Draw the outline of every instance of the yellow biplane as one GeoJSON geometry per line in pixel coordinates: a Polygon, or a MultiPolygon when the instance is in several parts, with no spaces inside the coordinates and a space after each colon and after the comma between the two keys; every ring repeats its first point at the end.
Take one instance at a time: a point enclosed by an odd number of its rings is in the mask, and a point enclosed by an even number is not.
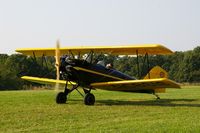
{"type": "Polygon", "coordinates": [[[59,92],[56,97],[57,104],[66,103],[68,94],[72,92],[73,90],[77,90],[84,98],[84,103],[87,105],[93,105],[95,102],[95,97],[90,91],[96,89],[100,89],[114,91],[132,92],[145,93],[150,93],[155,95],[159,99],[160,99],[157,93],[165,92],[165,88],[180,88],[179,84],[167,78],[168,75],[167,72],[160,67],[156,66],[149,71],[149,55],[163,55],[172,54],[173,52],[167,48],[161,45],[157,44],[136,45],[116,46],[106,46],[84,47],[73,47],[59,48],[59,41],[56,48],[40,48],[22,49],[18,49],[15,51],[28,56],[37,57],[54,56],[56,57],[57,79],[40,78],[38,77],[24,76],[21,78],[29,81],[44,84],[61,84],[65,86],[64,92],[59,92]],[[138,58],[143,57],[148,67],[148,72],[146,76],[142,79],[137,79],[123,73],[112,68],[107,68],[102,60],[98,60],[98,56],[93,56],[96,54],[127,55],[133,55],[137,57],[137,61],[138,75],[140,70],[138,58]],[[82,88],[85,94],[82,94],[77,88],[82,88]]]}

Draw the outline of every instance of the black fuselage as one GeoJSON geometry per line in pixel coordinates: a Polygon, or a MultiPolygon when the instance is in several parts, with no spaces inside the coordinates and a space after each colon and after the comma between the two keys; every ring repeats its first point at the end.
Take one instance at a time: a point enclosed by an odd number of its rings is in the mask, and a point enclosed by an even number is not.
{"type": "Polygon", "coordinates": [[[90,87],[90,86],[91,83],[102,82],[117,81],[128,80],[134,80],[135,78],[129,76],[121,72],[114,69],[109,69],[102,65],[98,64],[94,63],[96,64],[88,63],[88,62],[84,60],[74,59],[70,59],[61,61],[61,64],[60,69],[63,79],[76,82],[79,83],[80,86],[86,87],[90,87]]]}

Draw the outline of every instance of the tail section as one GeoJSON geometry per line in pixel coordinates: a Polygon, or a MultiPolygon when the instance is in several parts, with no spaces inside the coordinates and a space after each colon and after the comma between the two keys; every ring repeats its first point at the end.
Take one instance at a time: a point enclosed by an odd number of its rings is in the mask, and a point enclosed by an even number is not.
{"type": "Polygon", "coordinates": [[[152,68],[149,72],[144,78],[144,79],[148,79],[163,78],[168,78],[168,73],[163,69],[159,66],[156,66],[152,68]]]}
{"type": "MultiPolygon", "coordinates": [[[[159,66],[156,66],[152,68],[149,72],[144,78],[144,79],[148,79],[163,78],[168,78],[168,73],[163,69],[159,66]]],[[[156,88],[155,90],[154,88],[154,93],[165,93],[165,88],[156,88]]]]}

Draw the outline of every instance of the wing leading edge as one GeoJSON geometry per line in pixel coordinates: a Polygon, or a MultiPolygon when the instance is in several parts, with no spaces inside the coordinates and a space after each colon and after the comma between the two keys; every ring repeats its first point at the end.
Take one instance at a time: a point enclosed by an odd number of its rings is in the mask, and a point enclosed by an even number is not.
{"type": "MultiPolygon", "coordinates": [[[[21,77],[22,79],[32,82],[42,84],[48,84],[52,85],[53,83],[53,85],[57,83],[61,84],[62,85],[66,85],[66,81],[64,80],[60,80],[52,79],[44,78],[34,77],[28,76],[25,76],[21,77]]],[[[75,85],[77,83],[71,82],[71,85],[75,85]]]]}
{"type": "Polygon", "coordinates": [[[169,79],[165,78],[159,78],[157,79],[152,79],[136,80],[132,80],[118,81],[106,82],[92,83],[91,86],[95,88],[107,90],[114,91],[122,91],[133,92],[141,90],[155,90],[161,88],[180,88],[180,85],[177,83],[169,79]]]}

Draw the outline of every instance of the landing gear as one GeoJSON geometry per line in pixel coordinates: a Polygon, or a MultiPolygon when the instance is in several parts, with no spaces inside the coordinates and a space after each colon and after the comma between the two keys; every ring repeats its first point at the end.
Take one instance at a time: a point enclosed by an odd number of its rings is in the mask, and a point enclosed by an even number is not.
{"type": "Polygon", "coordinates": [[[91,93],[87,93],[84,98],[84,104],[87,105],[94,105],[95,101],[95,96],[91,93]]]}
{"type": "MultiPolygon", "coordinates": [[[[59,92],[56,97],[56,103],[58,104],[62,104],[66,103],[67,99],[67,95],[73,90],[69,90],[67,87],[68,82],[67,81],[64,92],[59,92]]],[[[75,88],[75,87],[74,86],[74,88],[75,88]]]]}
{"type": "Polygon", "coordinates": [[[159,95],[154,93],[153,95],[155,95],[157,100],[161,100],[160,99],[159,95]]]}
{"type": "Polygon", "coordinates": [[[95,101],[95,97],[91,92],[90,94],[91,88],[88,90],[83,88],[83,90],[85,94],[85,95],[83,94],[78,90],[79,84],[74,85],[70,82],[67,81],[64,92],[59,92],[56,97],[56,103],[61,104],[66,103],[67,99],[67,95],[73,91],[73,90],[77,90],[77,91],[84,99],[84,104],[87,105],[94,105],[95,101]],[[74,86],[71,88],[66,87],[68,86],[68,83],[72,85],[70,86],[74,86]]]}
{"type": "Polygon", "coordinates": [[[67,99],[67,95],[63,92],[59,92],[56,97],[56,103],[58,104],[62,104],[66,103],[67,99]]]}

